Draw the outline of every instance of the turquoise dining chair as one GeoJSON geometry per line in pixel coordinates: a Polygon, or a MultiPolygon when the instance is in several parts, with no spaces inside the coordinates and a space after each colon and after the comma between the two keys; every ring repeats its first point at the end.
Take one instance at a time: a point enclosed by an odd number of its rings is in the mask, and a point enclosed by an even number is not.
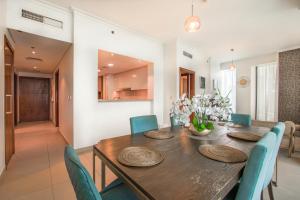
{"type": "Polygon", "coordinates": [[[65,148],[64,156],[65,162],[66,167],[74,189],[77,199],[78,200],[114,200],[118,199],[127,200],[138,200],[135,194],[119,179],[116,180],[106,187],[99,193],[91,177],[85,167],[81,163],[76,153],[73,148],[69,144],[65,148]]]}
{"type": "Polygon", "coordinates": [[[137,134],[142,133],[153,130],[158,130],[158,126],[157,119],[156,115],[147,115],[143,116],[131,117],[130,120],[131,134],[137,134]]]}
{"type": "Polygon", "coordinates": [[[231,116],[231,120],[234,124],[238,124],[249,127],[250,125],[251,127],[251,116],[246,114],[242,114],[232,113],[231,116]]]}
{"type": "Polygon", "coordinates": [[[272,132],[268,132],[254,147],[251,152],[247,162],[244,170],[239,184],[226,196],[225,200],[259,200],[261,196],[268,168],[276,142],[276,135],[272,132]]]}
{"type": "Polygon", "coordinates": [[[177,119],[173,116],[171,117],[170,118],[171,126],[172,130],[174,128],[179,128],[180,126],[180,125],[178,121],[179,120],[175,120],[177,119]]]}
{"type": "Polygon", "coordinates": [[[264,188],[267,188],[268,186],[268,189],[270,200],[273,200],[274,198],[273,190],[272,185],[272,179],[275,167],[275,163],[276,165],[276,179],[275,183],[277,186],[277,173],[278,167],[277,162],[277,158],[280,146],[283,136],[285,129],[285,125],[283,122],[279,122],[270,130],[276,134],[276,142],[269,165],[266,177],[264,184],[264,188]]]}

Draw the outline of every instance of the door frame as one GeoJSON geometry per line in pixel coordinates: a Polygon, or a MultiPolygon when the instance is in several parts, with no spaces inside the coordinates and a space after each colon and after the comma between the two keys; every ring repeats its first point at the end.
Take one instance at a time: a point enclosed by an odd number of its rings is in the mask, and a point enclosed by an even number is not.
{"type": "Polygon", "coordinates": [[[19,104],[18,106],[18,81],[19,77],[17,73],[14,73],[14,125],[17,126],[19,122],[18,116],[19,118],[18,108],[19,104]]]}
{"type": "Polygon", "coordinates": [[[181,84],[181,76],[183,75],[187,75],[187,76],[189,80],[189,94],[187,94],[187,95],[188,98],[192,98],[195,94],[195,71],[191,70],[181,67],[179,67],[179,96],[181,96],[180,91],[182,82],[181,84]]]}
{"type": "MultiPolygon", "coordinates": [[[[12,156],[15,152],[15,138],[14,127],[15,129],[14,123],[15,119],[14,118],[14,103],[15,105],[14,98],[14,55],[14,50],[12,46],[6,36],[5,34],[4,36],[4,52],[3,50],[4,57],[4,61],[5,62],[5,51],[6,47],[9,48],[12,53],[12,57],[13,57],[11,66],[12,68],[11,80],[12,82],[11,93],[11,97],[10,102],[11,100],[10,106],[12,118],[12,153],[11,155],[7,155],[10,153],[8,150],[10,146],[10,145],[7,140],[6,133],[6,114],[7,116],[6,109],[6,104],[7,106],[6,99],[7,101],[6,95],[6,91],[5,86],[6,88],[6,81],[4,76],[4,131],[5,139],[4,137],[5,145],[5,166],[7,167],[8,164],[12,156]]],[[[4,75],[5,73],[5,66],[6,68],[5,63],[4,63],[4,75]]]]}
{"type": "Polygon", "coordinates": [[[58,127],[59,127],[59,71],[58,69],[55,73],[55,82],[54,80],[55,84],[55,126],[58,127]]]}

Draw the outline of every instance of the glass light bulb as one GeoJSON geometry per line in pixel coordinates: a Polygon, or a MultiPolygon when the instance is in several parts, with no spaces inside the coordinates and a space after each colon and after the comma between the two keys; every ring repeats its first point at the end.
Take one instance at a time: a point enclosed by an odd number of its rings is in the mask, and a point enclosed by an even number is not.
{"type": "Polygon", "coordinates": [[[234,70],[236,67],[233,63],[229,65],[229,69],[232,70],[234,70]]]}
{"type": "Polygon", "coordinates": [[[199,30],[201,25],[199,17],[195,16],[191,16],[186,19],[185,24],[184,26],[186,31],[189,32],[195,32],[199,30]]]}

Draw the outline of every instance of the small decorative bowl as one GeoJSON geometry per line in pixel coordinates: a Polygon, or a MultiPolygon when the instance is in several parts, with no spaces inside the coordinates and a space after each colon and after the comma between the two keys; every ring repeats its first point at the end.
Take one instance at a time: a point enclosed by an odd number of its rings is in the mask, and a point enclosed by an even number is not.
{"type": "Polygon", "coordinates": [[[192,133],[193,135],[200,136],[205,136],[211,133],[211,130],[207,129],[204,129],[204,130],[200,132],[195,129],[193,125],[192,124],[189,128],[189,129],[192,133]]]}

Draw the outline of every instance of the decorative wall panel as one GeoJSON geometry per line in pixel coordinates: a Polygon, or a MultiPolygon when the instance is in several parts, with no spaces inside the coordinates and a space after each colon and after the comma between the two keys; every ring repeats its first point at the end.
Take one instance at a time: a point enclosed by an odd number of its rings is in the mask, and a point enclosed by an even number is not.
{"type": "Polygon", "coordinates": [[[278,114],[278,121],[286,121],[288,120],[300,124],[300,49],[291,50],[279,53],[279,98],[278,105],[279,103],[278,114]]]}

